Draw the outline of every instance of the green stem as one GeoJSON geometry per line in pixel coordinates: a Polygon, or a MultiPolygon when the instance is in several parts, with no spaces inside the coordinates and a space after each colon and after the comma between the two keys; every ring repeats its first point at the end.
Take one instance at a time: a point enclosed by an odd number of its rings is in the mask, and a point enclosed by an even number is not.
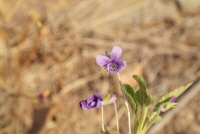
{"type": "Polygon", "coordinates": [[[134,134],[136,134],[136,133],[138,126],[138,113],[137,115],[138,111],[138,106],[136,102],[136,108],[134,112],[134,134]]]}
{"type": "Polygon", "coordinates": [[[146,132],[153,124],[156,120],[156,118],[159,116],[160,112],[160,108],[159,111],[146,125],[145,123],[145,125],[143,129],[145,130],[143,130],[145,134],[146,132]]]}
{"type": "Polygon", "coordinates": [[[138,126],[138,121],[137,114],[134,114],[134,118],[135,116],[134,121],[134,134],[136,134],[138,126]]]}
{"type": "Polygon", "coordinates": [[[143,130],[144,122],[145,122],[148,110],[148,107],[142,106],[142,109],[140,118],[138,126],[136,133],[137,134],[143,134],[143,130]]]}

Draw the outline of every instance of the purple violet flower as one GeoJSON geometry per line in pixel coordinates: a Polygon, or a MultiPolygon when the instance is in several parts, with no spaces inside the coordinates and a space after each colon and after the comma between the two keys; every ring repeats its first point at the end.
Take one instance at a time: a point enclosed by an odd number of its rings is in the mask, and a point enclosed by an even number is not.
{"type": "Polygon", "coordinates": [[[86,100],[81,101],[79,104],[81,108],[85,110],[90,109],[95,109],[102,106],[101,102],[103,97],[104,96],[98,93],[95,93],[86,100]]]}
{"type": "Polygon", "coordinates": [[[169,110],[170,108],[175,107],[177,103],[175,103],[175,102],[177,98],[176,96],[173,96],[171,99],[170,103],[166,104],[167,105],[161,108],[161,112],[165,112],[169,110]]]}
{"type": "Polygon", "coordinates": [[[38,97],[41,101],[42,100],[46,99],[50,94],[50,91],[48,90],[46,90],[42,92],[38,95],[38,97]]]}
{"type": "Polygon", "coordinates": [[[105,103],[107,102],[103,100],[103,95],[98,93],[95,93],[91,96],[86,99],[88,100],[84,100],[79,103],[81,109],[82,108],[83,110],[94,109],[101,107],[102,105],[106,105],[108,104],[115,103],[113,102],[117,99],[118,95],[115,91],[113,94],[109,99],[107,103],[105,103]]]}
{"type": "Polygon", "coordinates": [[[176,103],[175,102],[177,98],[176,96],[173,96],[170,102],[172,103],[176,103]]]}
{"type": "Polygon", "coordinates": [[[122,49],[118,46],[114,46],[112,50],[111,54],[110,56],[106,50],[106,56],[98,55],[96,58],[96,63],[100,66],[107,67],[108,71],[108,73],[116,73],[120,71],[120,70],[126,66],[126,62],[124,60],[120,59],[122,53],[122,49]]]}
{"type": "Polygon", "coordinates": [[[39,94],[39,99],[44,100],[46,98],[44,94],[42,93],[39,94]]]}

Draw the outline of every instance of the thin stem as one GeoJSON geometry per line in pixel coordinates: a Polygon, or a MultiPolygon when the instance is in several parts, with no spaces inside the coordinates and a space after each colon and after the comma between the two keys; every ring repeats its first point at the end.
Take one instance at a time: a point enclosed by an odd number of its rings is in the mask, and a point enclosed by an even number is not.
{"type": "Polygon", "coordinates": [[[117,73],[119,82],[123,96],[125,102],[126,100],[126,99],[123,86],[121,80],[119,73],[117,73]]]}
{"type": "Polygon", "coordinates": [[[117,130],[119,133],[119,127],[118,114],[116,104],[114,100],[114,103],[115,113],[117,125],[117,130]]]}
{"type": "Polygon", "coordinates": [[[126,109],[127,107],[128,120],[129,130],[129,134],[131,134],[131,126],[130,113],[129,107],[127,101],[125,101],[126,109]]]}
{"type": "Polygon", "coordinates": [[[101,109],[102,119],[102,131],[104,132],[105,131],[104,128],[104,110],[102,105],[101,109]]]}
{"type": "Polygon", "coordinates": [[[135,113],[134,124],[134,134],[138,133],[137,132],[137,130],[138,122],[137,115],[135,113]]]}
{"type": "Polygon", "coordinates": [[[121,90],[123,94],[124,99],[126,108],[127,108],[128,119],[129,133],[130,134],[131,134],[131,125],[130,112],[128,104],[126,99],[124,90],[121,80],[119,73],[117,73],[119,82],[121,89],[121,90]]]}

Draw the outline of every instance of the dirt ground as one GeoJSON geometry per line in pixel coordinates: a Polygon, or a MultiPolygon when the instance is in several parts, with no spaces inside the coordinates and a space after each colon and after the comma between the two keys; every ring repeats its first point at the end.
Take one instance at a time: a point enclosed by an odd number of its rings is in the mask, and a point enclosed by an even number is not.
{"type": "MultiPolygon", "coordinates": [[[[95,61],[96,55],[104,55],[105,50],[111,51],[112,47],[118,45],[123,49],[122,59],[126,61],[127,67],[120,72],[121,78],[123,83],[127,83],[137,88],[136,82],[130,77],[135,74],[143,76],[147,83],[148,91],[157,99],[169,91],[196,80],[200,75],[200,4],[199,0],[159,0],[126,0],[128,1],[112,0],[107,1],[101,0],[55,0],[43,1],[39,0],[29,1],[22,0],[14,1],[1,0],[0,3],[0,134],[77,134],[81,133],[94,134],[100,133],[101,125],[101,109],[83,111],[79,106],[79,101],[86,99],[87,97],[96,92],[103,94],[111,94],[115,91],[119,93],[119,98],[117,102],[118,111],[120,119],[120,130],[122,134],[128,133],[127,126],[126,108],[123,104],[122,95],[119,88],[116,74],[107,74],[105,69],[98,66],[95,61]],[[41,101],[38,97],[41,92],[48,96],[41,101]]],[[[200,101],[198,93],[164,128],[159,134],[200,134],[200,121],[199,110],[200,101]]],[[[105,121],[110,127],[115,128],[116,126],[113,106],[111,105],[105,107],[105,121]]]]}

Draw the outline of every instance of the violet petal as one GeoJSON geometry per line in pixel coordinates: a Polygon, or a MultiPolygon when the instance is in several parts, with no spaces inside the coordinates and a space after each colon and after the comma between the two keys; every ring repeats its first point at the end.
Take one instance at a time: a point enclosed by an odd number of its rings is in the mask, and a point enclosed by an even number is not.
{"type": "Polygon", "coordinates": [[[95,99],[94,95],[93,95],[87,98],[87,105],[93,102],[95,99]]]}
{"type": "Polygon", "coordinates": [[[97,108],[102,106],[101,102],[102,101],[98,99],[96,107],[97,108]]]}
{"type": "Polygon", "coordinates": [[[120,58],[120,57],[122,53],[122,49],[118,46],[114,46],[111,53],[110,59],[113,61],[114,61],[120,58]]]}
{"type": "Polygon", "coordinates": [[[123,60],[119,59],[114,62],[118,65],[118,67],[119,69],[124,68],[126,66],[126,62],[123,60]]]}
{"type": "Polygon", "coordinates": [[[102,106],[101,101],[102,100],[97,99],[95,103],[95,105],[91,106],[90,105],[90,109],[94,109],[98,108],[102,106]]]}
{"type": "Polygon", "coordinates": [[[96,62],[99,66],[103,66],[106,67],[111,61],[108,57],[100,55],[99,54],[96,58],[96,62]]]}
{"type": "Polygon", "coordinates": [[[94,93],[94,97],[100,100],[102,100],[103,95],[98,93],[94,93]]]}
{"type": "Polygon", "coordinates": [[[114,71],[118,69],[113,69],[112,66],[113,63],[109,63],[107,66],[108,73],[107,71],[108,75],[110,73],[116,72],[114,71]]]}
{"type": "Polygon", "coordinates": [[[84,110],[87,110],[88,109],[87,104],[87,100],[84,100],[79,103],[80,107],[84,110]]]}
{"type": "Polygon", "coordinates": [[[175,96],[173,96],[171,100],[172,104],[173,103],[176,101],[177,97],[175,96]]]}

